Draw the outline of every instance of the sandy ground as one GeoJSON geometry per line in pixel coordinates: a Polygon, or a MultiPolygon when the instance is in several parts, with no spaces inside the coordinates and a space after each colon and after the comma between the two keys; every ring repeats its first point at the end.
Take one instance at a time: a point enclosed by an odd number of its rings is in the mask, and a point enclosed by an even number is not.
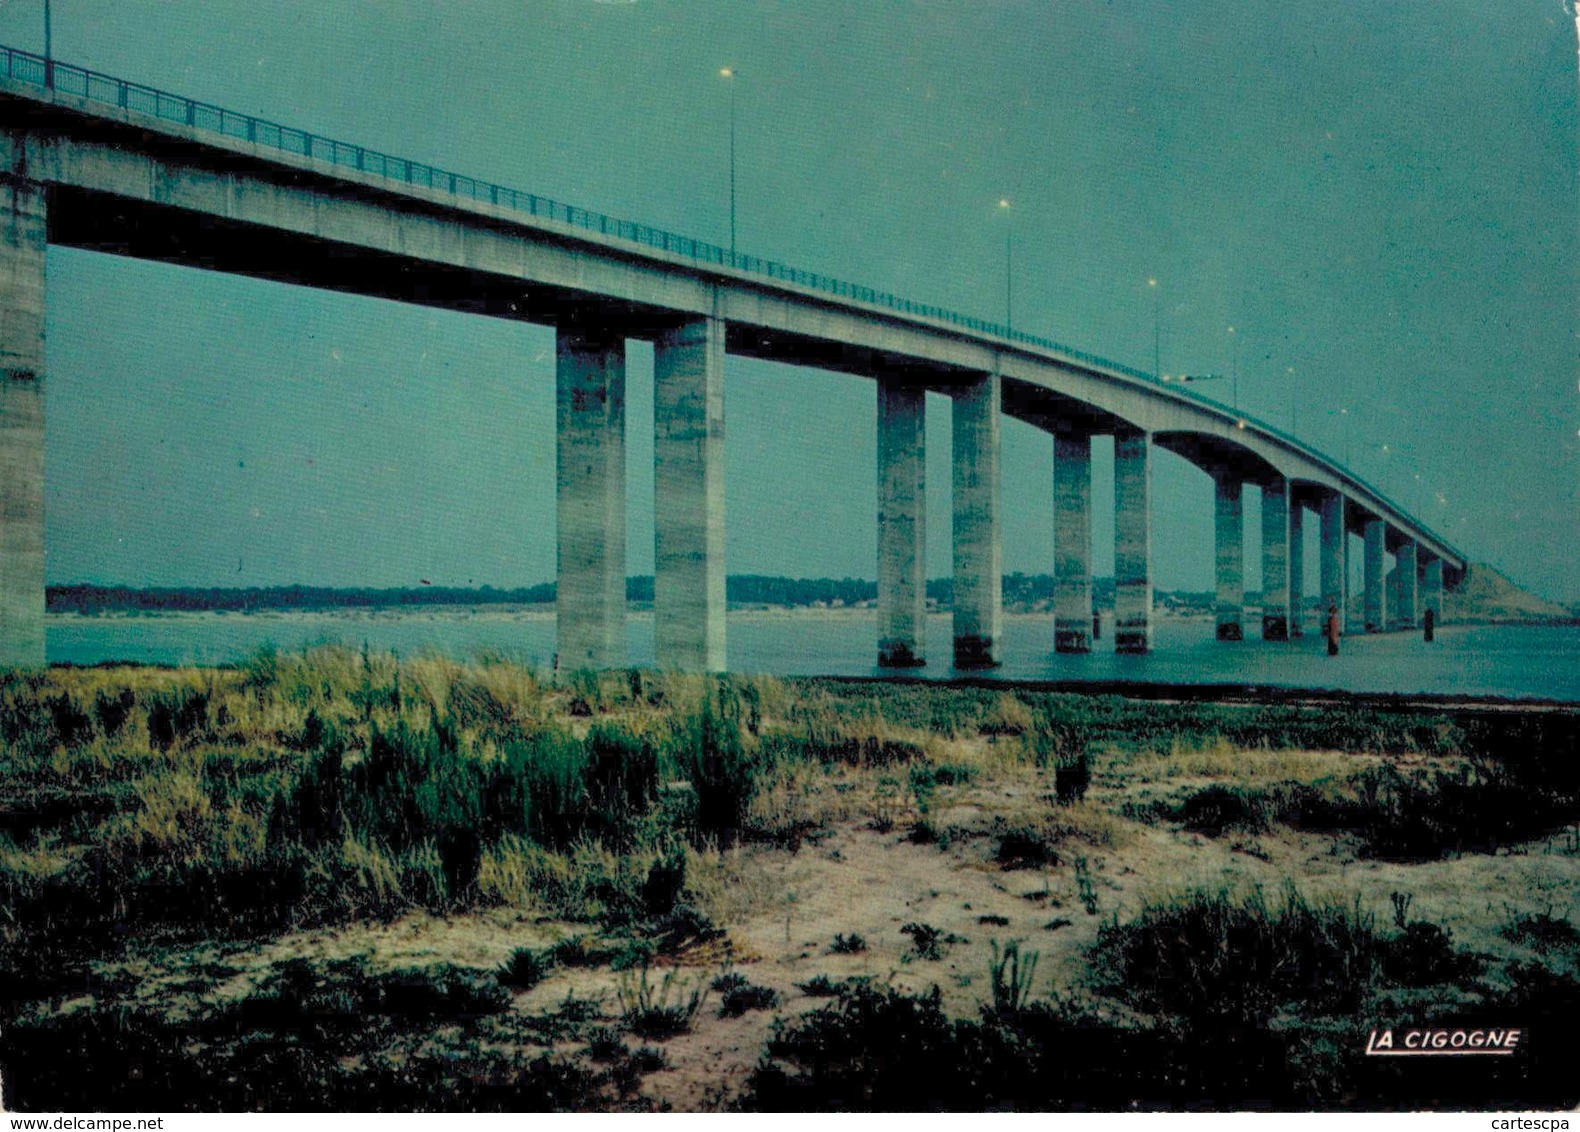
{"type": "MultiPolygon", "coordinates": [[[[994,947],[1019,940],[1023,954],[1037,953],[1036,993],[1091,991],[1087,952],[1103,921],[1132,916],[1148,898],[1198,885],[1259,884],[1273,894],[1291,877],[1308,897],[1359,900],[1383,928],[1391,923],[1391,893],[1411,893],[1410,917],[1442,923],[1460,946],[1507,957],[1534,958],[1502,934],[1515,912],[1580,909],[1580,829],[1563,830],[1506,851],[1415,865],[1358,860],[1342,839],[1285,830],[1253,837],[1206,837],[1166,823],[1144,824],[1117,816],[1122,803],[1174,796],[1214,780],[1226,763],[1241,766],[1240,779],[1307,777],[1366,760],[1362,755],[1222,751],[1097,768],[1089,799],[1075,807],[1049,808],[1047,777],[1025,771],[940,791],[929,821],[948,834],[948,844],[916,844],[910,837],[915,811],[873,811],[871,798],[860,800],[795,850],[754,845],[720,854],[715,866],[736,913],[716,916],[728,940],[665,961],[689,987],[732,969],[778,994],[778,1007],[720,1019],[713,994],[690,1032],[662,1043],[669,1066],[644,1078],[642,1102],[680,1110],[717,1109],[739,1093],[770,1037],[775,1018],[802,1014],[828,1002],[797,988],[812,977],[866,976],[911,992],[939,985],[948,1011],[970,1016],[991,999],[989,970],[994,947]],[[1040,868],[1006,868],[995,859],[994,818],[1041,813],[1065,814],[1073,831],[1060,847],[1058,863],[1040,868]],[[919,958],[902,927],[917,921],[955,938],[936,960],[919,958]],[[859,954],[835,954],[835,937],[856,935],[867,943],[859,954]]],[[[125,968],[139,983],[136,997],[181,1013],[205,1000],[245,995],[272,963],[294,956],[338,958],[367,954],[375,965],[407,966],[439,961],[493,969],[520,947],[542,947],[590,927],[495,911],[440,919],[417,913],[392,922],[306,931],[239,948],[214,945],[180,953],[152,952],[125,968]]],[[[620,974],[610,970],[560,967],[533,990],[516,995],[515,1010],[550,1013],[570,995],[597,1000],[608,1021],[618,1023],[620,974]]]]}

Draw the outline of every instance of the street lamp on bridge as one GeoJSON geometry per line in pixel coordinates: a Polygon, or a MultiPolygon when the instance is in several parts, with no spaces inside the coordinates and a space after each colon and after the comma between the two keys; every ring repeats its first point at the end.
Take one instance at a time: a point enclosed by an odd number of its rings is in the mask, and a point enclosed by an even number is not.
{"type": "Polygon", "coordinates": [[[1161,297],[1158,287],[1158,279],[1150,276],[1147,281],[1147,285],[1154,295],[1154,379],[1162,378],[1160,362],[1160,339],[1161,297]]]}
{"type": "Polygon", "coordinates": [[[1336,416],[1340,418],[1340,427],[1344,449],[1344,464],[1347,469],[1352,464],[1351,449],[1351,433],[1349,417],[1349,409],[1345,407],[1329,410],[1329,417],[1336,416]]]}
{"type": "Polygon", "coordinates": [[[1232,325],[1227,328],[1227,332],[1230,337],[1232,345],[1232,360],[1231,364],[1232,384],[1232,408],[1238,409],[1239,344],[1240,340],[1236,333],[1236,327],[1232,325]]]}
{"type": "Polygon", "coordinates": [[[729,247],[732,259],[735,255],[736,243],[736,138],[735,79],[739,72],[735,68],[727,66],[722,68],[719,73],[728,83],[730,93],[729,106],[729,247]]]}
{"type": "Polygon", "coordinates": [[[1001,198],[998,202],[998,210],[1005,215],[1005,274],[1006,332],[1013,329],[1012,315],[1012,238],[1013,228],[1009,218],[1011,203],[1007,198],[1001,198]]]}

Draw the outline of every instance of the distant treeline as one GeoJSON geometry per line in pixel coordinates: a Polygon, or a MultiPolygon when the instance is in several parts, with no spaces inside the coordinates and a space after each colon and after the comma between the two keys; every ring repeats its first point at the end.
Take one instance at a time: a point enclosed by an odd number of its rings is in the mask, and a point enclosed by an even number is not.
{"type": "Polygon", "coordinates": [[[138,588],[119,586],[71,585],[46,587],[47,608],[53,612],[145,611],[150,612],[212,611],[362,608],[422,605],[526,604],[553,603],[555,592],[553,583],[512,589],[435,586],[388,588],[289,586],[236,588],[202,587],[138,588]]]}
{"type": "MultiPolygon", "coordinates": [[[[121,611],[144,612],[315,610],[441,605],[550,604],[555,600],[555,584],[541,584],[510,589],[429,585],[393,588],[293,586],[234,588],[210,587],[164,587],[144,588],[79,584],[47,587],[47,608],[52,612],[88,614],[121,611]]],[[[803,579],[758,575],[734,575],[727,577],[726,596],[732,604],[784,606],[851,606],[877,599],[877,582],[863,579],[803,579]]],[[[1053,576],[1013,573],[1003,578],[1003,602],[1011,608],[1049,602],[1053,596],[1053,576]]],[[[627,578],[627,600],[646,604],[654,599],[654,581],[651,575],[627,578]]],[[[927,582],[927,597],[945,608],[952,603],[952,579],[944,578],[927,582]]],[[[1113,578],[1094,578],[1093,597],[1098,606],[1113,605],[1113,578]]],[[[1189,604],[1211,596],[1180,593],[1174,599],[1189,604]]]]}

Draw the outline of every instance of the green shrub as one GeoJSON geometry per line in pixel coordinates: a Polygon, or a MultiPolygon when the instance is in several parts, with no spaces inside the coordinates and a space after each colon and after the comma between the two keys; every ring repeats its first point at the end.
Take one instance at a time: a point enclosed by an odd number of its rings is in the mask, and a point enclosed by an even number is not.
{"type": "Polygon", "coordinates": [[[721,995],[721,1003],[717,1015],[722,1018],[738,1017],[751,1010],[772,1009],[778,1002],[777,992],[770,988],[752,984],[742,975],[737,972],[728,972],[715,978],[710,986],[713,991],[721,995]]]}
{"type": "Polygon", "coordinates": [[[901,933],[910,937],[912,941],[912,953],[915,958],[928,961],[942,960],[945,947],[968,942],[965,938],[921,922],[911,922],[902,926],[901,933]]]}
{"type": "Polygon", "coordinates": [[[555,965],[551,957],[535,949],[518,947],[498,971],[496,977],[501,985],[519,990],[529,990],[547,978],[555,965]]]}
{"type": "Polygon", "coordinates": [[[1197,1020],[1219,1018],[1264,1019],[1284,1004],[1295,1003],[1307,1014],[1354,1013],[1374,978],[1377,947],[1373,918],[1357,905],[1312,904],[1290,885],[1279,903],[1270,905],[1258,888],[1236,898],[1227,890],[1192,890],[1164,903],[1148,903],[1133,921],[1101,926],[1093,955],[1094,968],[1112,976],[1115,992],[1141,1010],[1197,1020]]]}
{"type": "Polygon", "coordinates": [[[1408,924],[1402,933],[1379,939],[1377,948],[1380,973],[1391,982],[1406,986],[1426,986],[1457,981],[1477,971],[1480,965],[1476,957],[1457,950],[1453,945],[1451,934],[1437,924],[1417,921],[1408,924]]]}
{"type": "Polygon", "coordinates": [[[1192,793],[1182,804],[1179,815],[1186,829],[1217,837],[1230,828],[1251,833],[1266,831],[1268,825],[1268,801],[1260,792],[1242,787],[1232,787],[1215,784],[1192,793]]]}
{"type": "Polygon", "coordinates": [[[1090,784],[1090,770],[1085,750],[1059,757],[1055,770],[1055,794],[1060,805],[1071,805],[1084,799],[1090,784]]]}
{"type": "Polygon", "coordinates": [[[678,724],[669,749],[680,773],[690,783],[695,799],[695,834],[699,842],[715,841],[723,847],[735,843],[744,827],[753,791],[753,767],[741,735],[739,703],[726,684],[709,692],[699,710],[678,724]]]}
{"type": "Polygon", "coordinates": [[[101,730],[108,737],[112,738],[119,734],[136,703],[136,697],[130,689],[122,689],[113,696],[102,691],[96,692],[94,710],[101,730]]]}
{"type": "Polygon", "coordinates": [[[1554,950],[1580,949],[1580,932],[1568,916],[1555,916],[1550,908],[1545,911],[1515,915],[1503,933],[1507,938],[1543,952],[1554,950]]]}
{"type": "Polygon", "coordinates": [[[617,993],[624,1023],[629,1030],[641,1037],[653,1040],[663,1040],[688,1031],[705,1001],[707,988],[700,978],[694,983],[682,978],[676,970],[668,971],[656,988],[650,983],[648,965],[642,964],[639,974],[626,973],[621,979],[617,993]]]}
{"type": "Polygon", "coordinates": [[[1012,941],[1006,944],[1001,954],[997,940],[992,942],[992,958],[990,964],[992,999],[991,1013],[1000,1016],[1017,1014],[1027,1007],[1039,957],[1036,951],[1026,952],[1024,967],[1018,941],[1012,941]]]}

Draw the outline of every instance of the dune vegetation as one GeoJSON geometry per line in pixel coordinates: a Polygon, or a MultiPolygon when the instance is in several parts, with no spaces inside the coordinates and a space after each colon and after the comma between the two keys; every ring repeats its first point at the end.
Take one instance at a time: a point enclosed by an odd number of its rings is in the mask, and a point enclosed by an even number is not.
{"type": "Polygon", "coordinates": [[[0,1075],[8,1108],[384,1108],[1387,1107],[1575,1104],[1571,1048],[1545,1022],[1580,1007],[1580,720],[1574,712],[1335,705],[1162,703],[997,688],[609,672],[550,676],[492,658],[458,662],[322,648],[221,669],[64,668],[0,678],[0,1075]],[[1535,1028],[1526,1051],[1455,1072],[1363,1056],[1368,1028],[1460,1020],[1535,1028]]]}

